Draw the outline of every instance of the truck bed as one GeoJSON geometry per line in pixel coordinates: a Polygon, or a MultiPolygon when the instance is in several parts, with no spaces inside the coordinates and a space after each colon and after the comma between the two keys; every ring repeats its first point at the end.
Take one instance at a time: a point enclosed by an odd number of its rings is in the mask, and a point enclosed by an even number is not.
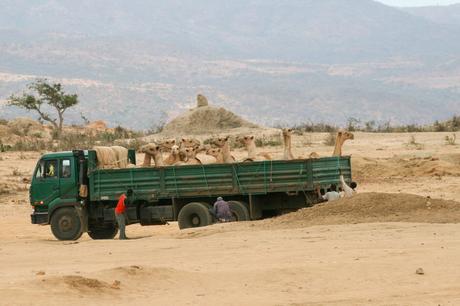
{"type": "Polygon", "coordinates": [[[331,157],[315,159],[301,159],[288,161],[282,160],[248,162],[227,164],[192,165],[117,169],[97,169],[94,165],[96,164],[95,155],[89,152],[89,164],[90,200],[95,201],[116,200],[119,194],[125,192],[129,189],[133,189],[136,198],[152,202],[164,199],[187,197],[246,195],[266,194],[276,192],[291,192],[312,191],[317,186],[327,187],[333,183],[339,184],[340,175],[344,175],[345,181],[351,182],[351,161],[349,156],[341,157],[331,157]]]}

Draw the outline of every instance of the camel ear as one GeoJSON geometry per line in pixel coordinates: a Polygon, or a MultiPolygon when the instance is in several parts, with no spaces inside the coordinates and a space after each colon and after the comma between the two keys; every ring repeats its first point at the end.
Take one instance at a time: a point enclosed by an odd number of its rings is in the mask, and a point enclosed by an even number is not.
{"type": "Polygon", "coordinates": [[[254,136],[251,136],[250,139],[253,140],[254,138],[254,136]]]}
{"type": "Polygon", "coordinates": [[[342,131],[338,131],[337,135],[338,134],[340,136],[342,136],[343,132],[342,131]]]}
{"type": "Polygon", "coordinates": [[[229,136],[226,136],[225,140],[228,141],[229,140],[229,136]]]}
{"type": "Polygon", "coordinates": [[[181,139],[182,142],[186,142],[186,139],[184,138],[181,139]]]}
{"type": "Polygon", "coordinates": [[[171,143],[176,144],[176,140],[175,139],[171,141],[171,143]]]}

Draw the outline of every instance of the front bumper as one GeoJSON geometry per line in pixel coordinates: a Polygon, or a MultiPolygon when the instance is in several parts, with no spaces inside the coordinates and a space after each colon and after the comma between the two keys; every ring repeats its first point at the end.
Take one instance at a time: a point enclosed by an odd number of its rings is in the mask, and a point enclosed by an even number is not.
{"type": "Polygon", "coordinates": [[[31,215],[31,223],[34,224],[48,224],[48,212],[33,212],[31,215]]]}

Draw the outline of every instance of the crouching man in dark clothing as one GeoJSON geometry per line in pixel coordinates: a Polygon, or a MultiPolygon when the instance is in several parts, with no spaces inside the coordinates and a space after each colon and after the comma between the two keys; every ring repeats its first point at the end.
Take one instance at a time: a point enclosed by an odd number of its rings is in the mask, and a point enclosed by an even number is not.
{"type": "Polygon", "coordinates": [[[216,202],[214,203],[213,207],[213,211],[216,218],[219,222],[229,222],[233,221],[233,216],[230,209],[228,202],[224,201],[222,197],[218,197],[216,202]]]}

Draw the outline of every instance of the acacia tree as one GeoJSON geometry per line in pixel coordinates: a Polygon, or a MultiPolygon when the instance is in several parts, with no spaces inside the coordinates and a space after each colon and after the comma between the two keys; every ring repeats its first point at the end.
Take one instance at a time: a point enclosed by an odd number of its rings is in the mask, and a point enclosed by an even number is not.
{"type": "Polygon", "coordinates": [[[20,96],[16,96],[14,95],[10,96],[7,102],[9,106],[13,106],[28,110],[29,111],[35,111],[39,116],[39,120],[51,123],[56,133],[57,137],[61,136],[64,120],[64,114],[67,109],[79,103],[77,94],[67,94],[62,90],[62,86],[60,83],[48,84],[45,79],[39,79],[27,86],[29,92],[25,92],[20,96]],[[55,110],[56,115],[50,115],[44,108],[44,106],[55,110]]]}

